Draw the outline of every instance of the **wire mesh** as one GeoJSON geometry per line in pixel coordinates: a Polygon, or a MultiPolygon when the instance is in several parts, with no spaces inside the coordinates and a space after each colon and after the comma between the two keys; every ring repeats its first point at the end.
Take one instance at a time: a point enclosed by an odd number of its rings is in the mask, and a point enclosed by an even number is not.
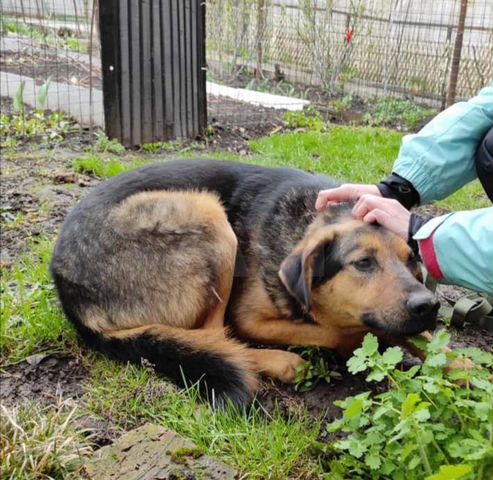
{"type": "MultiPolygon", "coordinates": [[[[338,101],[343,105],[348,96],[353,105],[381,97],[405,98],[417,103],[440,108],[445,106],[453,85],[456,100],[469,98],[493,79],[493,0],[436,0],[432,2],[417,0],[207,0],[206,5],[206,40],[208,88],[208,118],[211,123],[245,126],[279,123],[286,111],[304,108],[310,103],[323,111],[338,101]],[[452,73],[458,51],[460,55],[460,66],[455,82],[452,73]],[[460,28],[461,12],[464,19],[463,33],[460,28]],[[457,46],[460,35],[463,43],[457,46]]],[[[2,0],[0,8],[0,89],[2,114],[11,114],[21,91],[23,102],[32,107],[66,111],[83,127],[104,125],[97,0],[2,0]],[[48,89],[48,94],[44,100],[42,93],[48,89]]],[[[159,2],[176,0],[149,0],[159,2]]]]}
{"type": "MultiPolygon", "coordinates": [[[[461,5],[465,6],[465,19],[460,50],[460,63],[454,100],[466,99],[474,95],[493,78],[493,2],[489,0],[439,0],[431,2],[411,0],[208,0],[207,5],[207,53],[210,81],[253,90],[259,90],[283,96],[279,101],[278,108],[290,108],[289,97],[305,98],[323,109],[336,100],[349,96],[358,103],[381,97],[397,97],[437,108],[445,108],[451,85],[451,73],[460,23],[461,5]]],[[[217,118],[238,123],[270,119],[269,115],[262,111],[256,118],[235,105],[217,112],[217,118]]]]}
{"type": "Polygon", "coordinates": [[[34,109],[62,110],[75,119],[81,127],[103,125],[104,121],[103,116],[101,86],[102,80],[100,62],[97,22],[97,2],[93,0],[2,0],[0,27],[0,87],[2,100],[1,105],[3,114],[10,114],[22,103],[34,109]]]}

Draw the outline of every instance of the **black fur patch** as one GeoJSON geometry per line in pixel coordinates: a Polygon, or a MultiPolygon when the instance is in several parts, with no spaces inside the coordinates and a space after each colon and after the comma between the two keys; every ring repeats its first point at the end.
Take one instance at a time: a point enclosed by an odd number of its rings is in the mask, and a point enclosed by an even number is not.
{"type": "Polygon", "coordinates": [[[159,338],[149,333],[130,338],[122,339],[108,339],[101,336],[97,344],[97,349],[115,360],[137,364],[141,364],[143,358],[152,364],[156,372],[170,378],[177,384],[184,387],[197,384],[202,395],[210,400],[214,391],[215,400],[222,404],[227,400],[238,406],[245,405],[251,401],[251,397],[242,374],[232,363],[209,352],[191,348],[189,345],[170,339],[159,338]]]}
{"type": "Polygon", "coordinates": [[[323,249],[318,253],[314,263],[313,288],[321,285],[335,276],[342,268],[342,263],[337,254],[337,238],[333,241],[325,245],[323,249]]]}

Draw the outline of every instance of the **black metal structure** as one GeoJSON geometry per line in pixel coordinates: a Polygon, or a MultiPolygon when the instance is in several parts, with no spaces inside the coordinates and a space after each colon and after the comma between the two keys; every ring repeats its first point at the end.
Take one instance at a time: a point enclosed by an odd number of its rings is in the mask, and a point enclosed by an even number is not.
{"type": "Polygon", "coordinates": [[[165,141],[181,138],[191,138],[200,134],[206,126],[205,4],[204,0],[100,0],[100,28],[106,134],[110,137],[118,139],[125,146],[132,147],[145,143],[165,141]]]}

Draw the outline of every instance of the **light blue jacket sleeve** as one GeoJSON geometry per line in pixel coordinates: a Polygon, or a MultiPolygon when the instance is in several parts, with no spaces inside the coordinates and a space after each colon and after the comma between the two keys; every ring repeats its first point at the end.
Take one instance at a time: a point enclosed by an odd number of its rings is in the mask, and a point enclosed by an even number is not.
{"type": "Polygon", "coordinates": [[[481,90],[477,96],[466,102],[460,102],[450,107],[439,114],[418,133],[404,137],[398,157],[394,165],[393,171],[413,184],[419,195],[422,204],[445,198],[477,177],[474,164],[474,155],[487,131],[493,126],[493,85],[481,90]]]}
{"type": "Polygon", "coordinates": [[[493,294],[493,207],[469,211],[453,213],[432,219],[428,222],[415,234],[414,239],[418,241],[421,256],[427,269],[434,278],[439,281],[469,288],[475,291],[493,294]]]}

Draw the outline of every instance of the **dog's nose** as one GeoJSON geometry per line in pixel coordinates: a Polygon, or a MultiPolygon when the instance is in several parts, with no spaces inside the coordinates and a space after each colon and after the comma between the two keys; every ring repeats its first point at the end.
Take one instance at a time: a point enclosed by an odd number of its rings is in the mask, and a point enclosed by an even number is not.
{"type": "Polygon", "coordinates": [[[430,319],[435,318],[438,312],[440,304],[439,303],[435,296],[428,292],[421,292],[417,293],[412,293],[408,298],[406,302],[406,308],[412,318],[418,320],[430,319]]]}

